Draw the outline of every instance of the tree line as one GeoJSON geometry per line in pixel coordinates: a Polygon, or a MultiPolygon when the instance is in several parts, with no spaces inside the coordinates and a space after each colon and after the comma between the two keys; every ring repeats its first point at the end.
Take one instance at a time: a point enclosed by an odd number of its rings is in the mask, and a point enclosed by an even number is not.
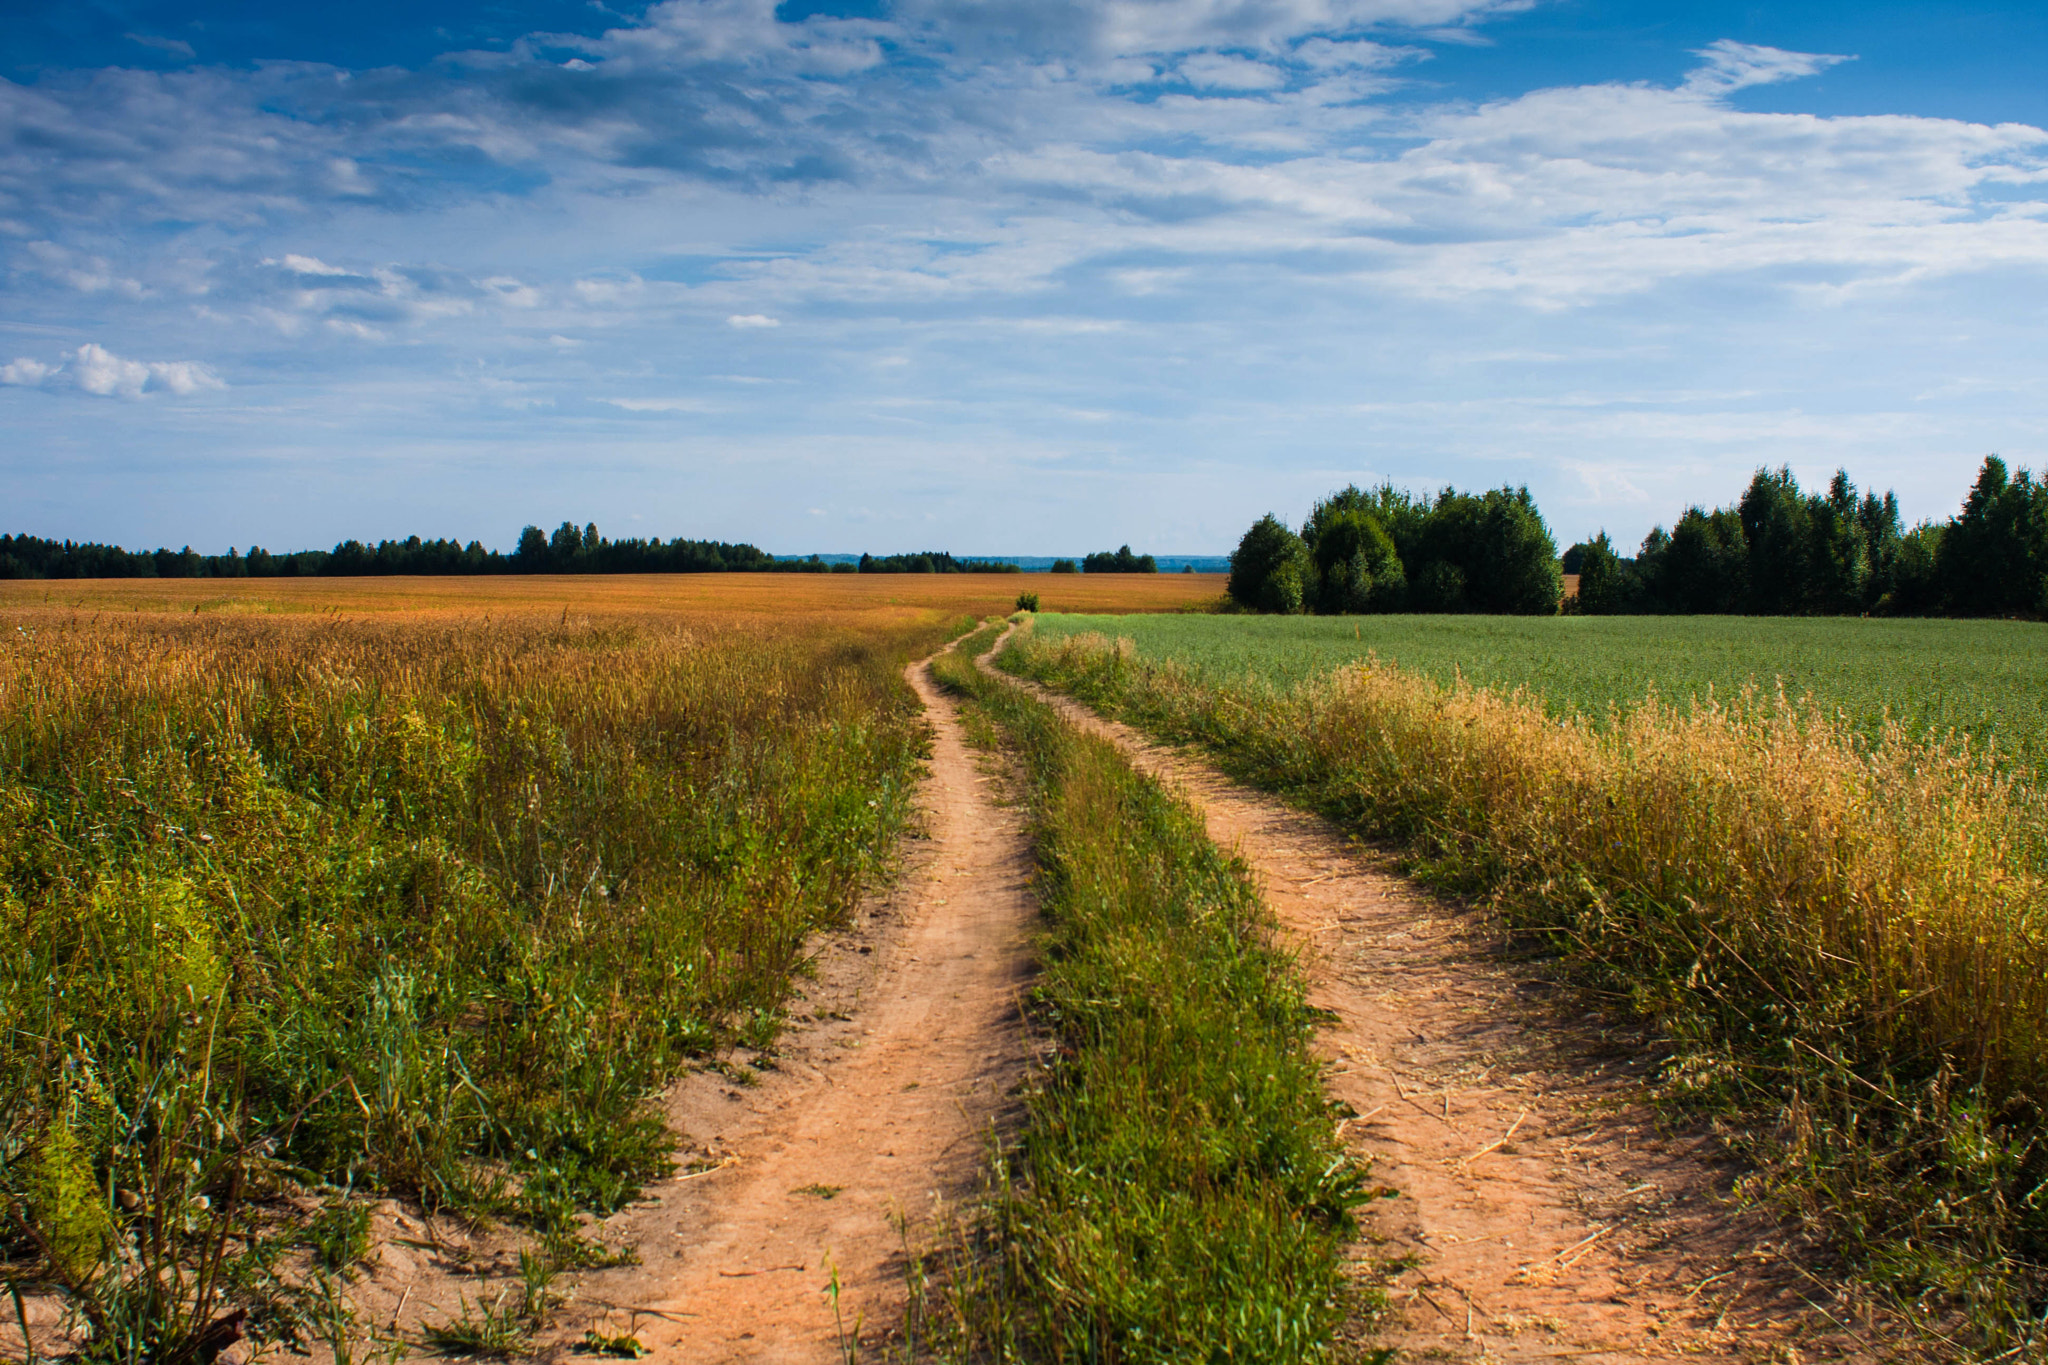
{"type": "Polygon", "coordinates": [[[523,529],[512,554],[486,549],[480,542],[414,537],[370,543],[348,538],[331,549],[273,553],[258,546],[211,556],[185,548],[130,551],[115,545],[0,534],[0,579],[147,578],[236,578],[579,573],[696,573],[719,572],[1016,573],[1017,566],[997,561],[958,559],[944,551],[881,557],[864,555],[858,564],[828,564],[816,556],[803,560],[779,560],[752,544],[690,539],[608,539],[592,523],[581,527],[566,521],[550,534],[531,524],[523,529]]]}
{"type": "Polygon", "coordinates": [[[1266,612],[1344,614],[1369,612],[1828,615],[1857,614],[2048,617],[2048,482],[1988,456],[1961,510],[1945,522],[1904,526],[1895,493],[1860,492],[1842,469],[1823,493],[1806,493],[1788,468],[1759,469],[1736,504],[1710,511],[1690,506],[1671,526],[1653,528],[1633,557],[1620,556],[1605,531],[1556,557],[1552,536],[1525,487],[1414,496],[1387,483],[1367,492],[1352,485],[1316,503],[1298,533],[1270,513],[1249,528],[1232,557],[1228,597],[1241,608],[1266,612]],[[1577,594],[1563,598],[1564,574],[1577,574],[1577,594]]]}
{"type": "Polygon", "coordinates": [[[1298,534],[1269,513],[1246,532],[1232,558],[1227,594],[1240,607],[1264,612],[1338,614],[1396,612],[1554,614],[1562,594],[1562,573],[1553,539],[1526,488],[1503,488],[1472,495],[1447,487],[1437,494],[1414,495],[1385,483],[1368,492],[1352,485],[1316,503],[1298,534]]]}
{"type": "Polygon", "coordinates": [[[1713,511],[1689,507],[1669,530],[1654,527],[1633,557],[1618,556],[1605,532],[1568,550],[1563,568],[1579,575],[1576,610],[1588,614],[1662,614],[2048,616],[2048,484],[1994,456],[1987,458],[1961,509],[1945,522],[1903,527],[1895,494],[1859,493],[1844,469],[1836,471],[1825,493],[1804,493],[1788,468],[1759,469],[1737,503],[1713,511]]]}

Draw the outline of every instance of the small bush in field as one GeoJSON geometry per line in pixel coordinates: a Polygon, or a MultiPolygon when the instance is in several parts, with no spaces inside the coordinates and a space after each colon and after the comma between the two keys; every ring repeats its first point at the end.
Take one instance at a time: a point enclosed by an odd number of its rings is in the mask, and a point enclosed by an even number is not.
{"type": "Polygon", "coordinates": [[[1036,613],[1039,609],[1039,595],[1034,592],[1026,592],[1018,594],[1015,603],[1015,610],[1022,612],[1036,613]]]}

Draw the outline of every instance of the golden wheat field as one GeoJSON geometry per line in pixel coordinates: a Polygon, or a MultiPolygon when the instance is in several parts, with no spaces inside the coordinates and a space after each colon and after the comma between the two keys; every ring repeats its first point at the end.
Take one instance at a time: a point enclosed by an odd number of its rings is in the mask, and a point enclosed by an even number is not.
{"type": "Polygon", "coordinates": [[[1137,612],[1185,610],[1221,599],[1223,574],[1097,575],[990,575],[727,573],[678,575],[541,575],[490,577],[434,577],[202,579],[0,580],[0,613],[35,610],[159,613],[360,614],[406,612],[677,612],[698,619],[826,614],[879,626],[933,612],[976,616],[1010,612],[1019,593],[1036,593],[1048,612],[1137,612]]]}
{"type": "Polygon", "coordinates": [[[1214,578],[731,575],[13,582],[0,586],[0,1076],[0,1278],[33,1282],[45,1345],[131,1342],[151,1358],[203,1357],[205,1334],[244,1310],[251,1340],[296,1346],[349,1330],[333,1290],[360,1249],[365,1192],[528,1228],[551,1266],[586,1264],[579,1218],[620,1207],[669,1167],[670,1137],[648,1099],[681,1070],[734,1041],[764,1046],[777,1034],[808,934],[837,923],[891,864],[928,739],[902,668],[982,616],[1010,612],[1020,591],[1084,610],[1175,610],[1216,596],[1214,578]]]}

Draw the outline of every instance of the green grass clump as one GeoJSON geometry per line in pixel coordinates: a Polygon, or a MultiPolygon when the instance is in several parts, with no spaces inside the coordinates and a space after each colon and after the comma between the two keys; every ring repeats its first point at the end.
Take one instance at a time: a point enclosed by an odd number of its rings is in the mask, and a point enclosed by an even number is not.
{"type": "Polygon", "coordinates": [[[280,1247],[309,1240],[315,1265],[338,1273],[362,1253],[357,1215],[330,1211],[307,1227],[276,1194],[325,1186],[407,1196],[433,1209],[517,1219],[559,1248],[572,1246],[579,1212],[616,1210],[669,1165],[671,1134],[648,1098],[691,1060],[732,1039],[769,1044],[810,931],[839,921],[894,853],[926,739],[900,664],[949,633],[936,615],[869,637],[825,618],[795,616],[738,629],[652,613],[589,620],[451,615],[341,623],[312,618],[76,616],[27,612],[0,639],[0,1275],[66,1295],[90,1356],[174,1361],[243,1306],[258,1337],[302,1334],[274,1293],[280,1247]]]}
{"type": "Polygon", "coordinates": [[[1195,814],[1127,765],[1110,744],[1081,735],[1015,687],[981,677],[967,660],[986,634],[941,659],[936,672],[1006,739],[1025,770],[1047,934],[1032,1010],[1057,1050],[1029,1097],[1026,1129],[988,1212],[987,1234],[1001,1265],[955,1302],[956,1349],[1006,1359],[1137,1362],[1301,1362],[1331,1359],[1333,1332],[1348,1314],[1339,1253],[1355,1232],[1353,1210],[1371,1196],[1337,1141],[1309,1042],[1314,1025],[1298,969],[1239,863],[1213,847],[1195,814]]]}
{"type": "Polygon", "coordinates": [[[1526,688],[1555,718],[1583,716],[1604,725],[1611,707],[1630,708],[1652,694],[1681,709],[1694,699],[1734,702],[1747,686],[1768,699],[1780,690],[1794,702],[1807,695],[1869,739],[1879,737],[1887,715],[1916,737],[1942,737],[1953,731],[2036,770],[2048,764],[2048,625],[2010,621],[1821,618],[1370,616],[1349,617],[1048,615],[1035,620],[1036,636],[1049,642],[1091,632],[1130,639],[1144,659],[1177,664],[1203,682],[1241,687],[1253,679],[1282,691],[1372,657],[1447,685],[1459,680],[1504,693],[1526,688]]]}
{"type": "Polygon", "coordinates": [[[2048,796],[1964,746],[1916,738],[1894,725],[1873,741],[1836,716],[1777,700],[1679,708],[1651,701],[1612,713],[1603,725],[1555,717],[1537,698],[1437,680],[1380,664],[1352,668],[1281,691],[1259,678],[1219,682],[1100,636],[1025,638],[1001,662],[1171,739],[1206,744],[1239,776],[1306,801],[1367,834],[1405,846],[1413,869],[1444,885],[1486,896],[1513,924],[1546,937],[1579,980],[1660,1031],[1669,1093],[1724,1115],[1730,1139],[1758,1160],[1779,1194],[1823,1222],[1871,1279],[1925,1320],[2019,1355],[2041,1348],[2048,1267],[2048,796]]]}

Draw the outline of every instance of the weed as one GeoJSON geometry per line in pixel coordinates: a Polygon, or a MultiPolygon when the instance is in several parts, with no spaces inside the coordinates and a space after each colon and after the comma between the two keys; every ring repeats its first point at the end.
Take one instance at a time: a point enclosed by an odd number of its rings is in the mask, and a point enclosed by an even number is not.
{"type": "Polygon", "coordinates": [[[371,1247],[372,1214],[367,1206],[344,1196],[326,1205],[308,1224],[306,1238],[318,1265],[332,1272],[346,1272],[369,1254],[371,1247]]]}
{"type": "Polygon", "coordinates": [[[841,1304],[842,1286],[836,1265],[828,1253],[825,1262],[829,1275],[826,1293],[832,1306],[837,1344],[843,1365],[858,1365],[861,1345],[860,1336],[864,1321],[864,1310],[858,1312],[850,1333],[845,1323],[841,1304]]]}
{"type": "Polygon", "coordinates": [[[519,1313],[505,1307],[505,1294],[487,1306],[480,1298],[474,1306],[465,1298],[459,1299],[461,1315],[422,1328],[422,1343],[440,1354],[457,1357],[507,1357],[524,1352],[530,1341],[519,1313]]]}
{"type": "Polygon", "coordinates": [[[540,1330],[548,1325],[554,1311],[564,1301],[553,1287],[562,1272],[561,1266],[550,1258],[529,1249],[522,1249],[519,1255],[521,1290],[519,1314],[533,1330],[540,1330]]]}
{"type": "Polygon", "coordinates": [[[587,1329],[577,1348],[578,1353],[632,1360],[651,1354],[651,1350],[631,1331],[621,1334],[609,1334],[596,1328],[587,1329]]]}

